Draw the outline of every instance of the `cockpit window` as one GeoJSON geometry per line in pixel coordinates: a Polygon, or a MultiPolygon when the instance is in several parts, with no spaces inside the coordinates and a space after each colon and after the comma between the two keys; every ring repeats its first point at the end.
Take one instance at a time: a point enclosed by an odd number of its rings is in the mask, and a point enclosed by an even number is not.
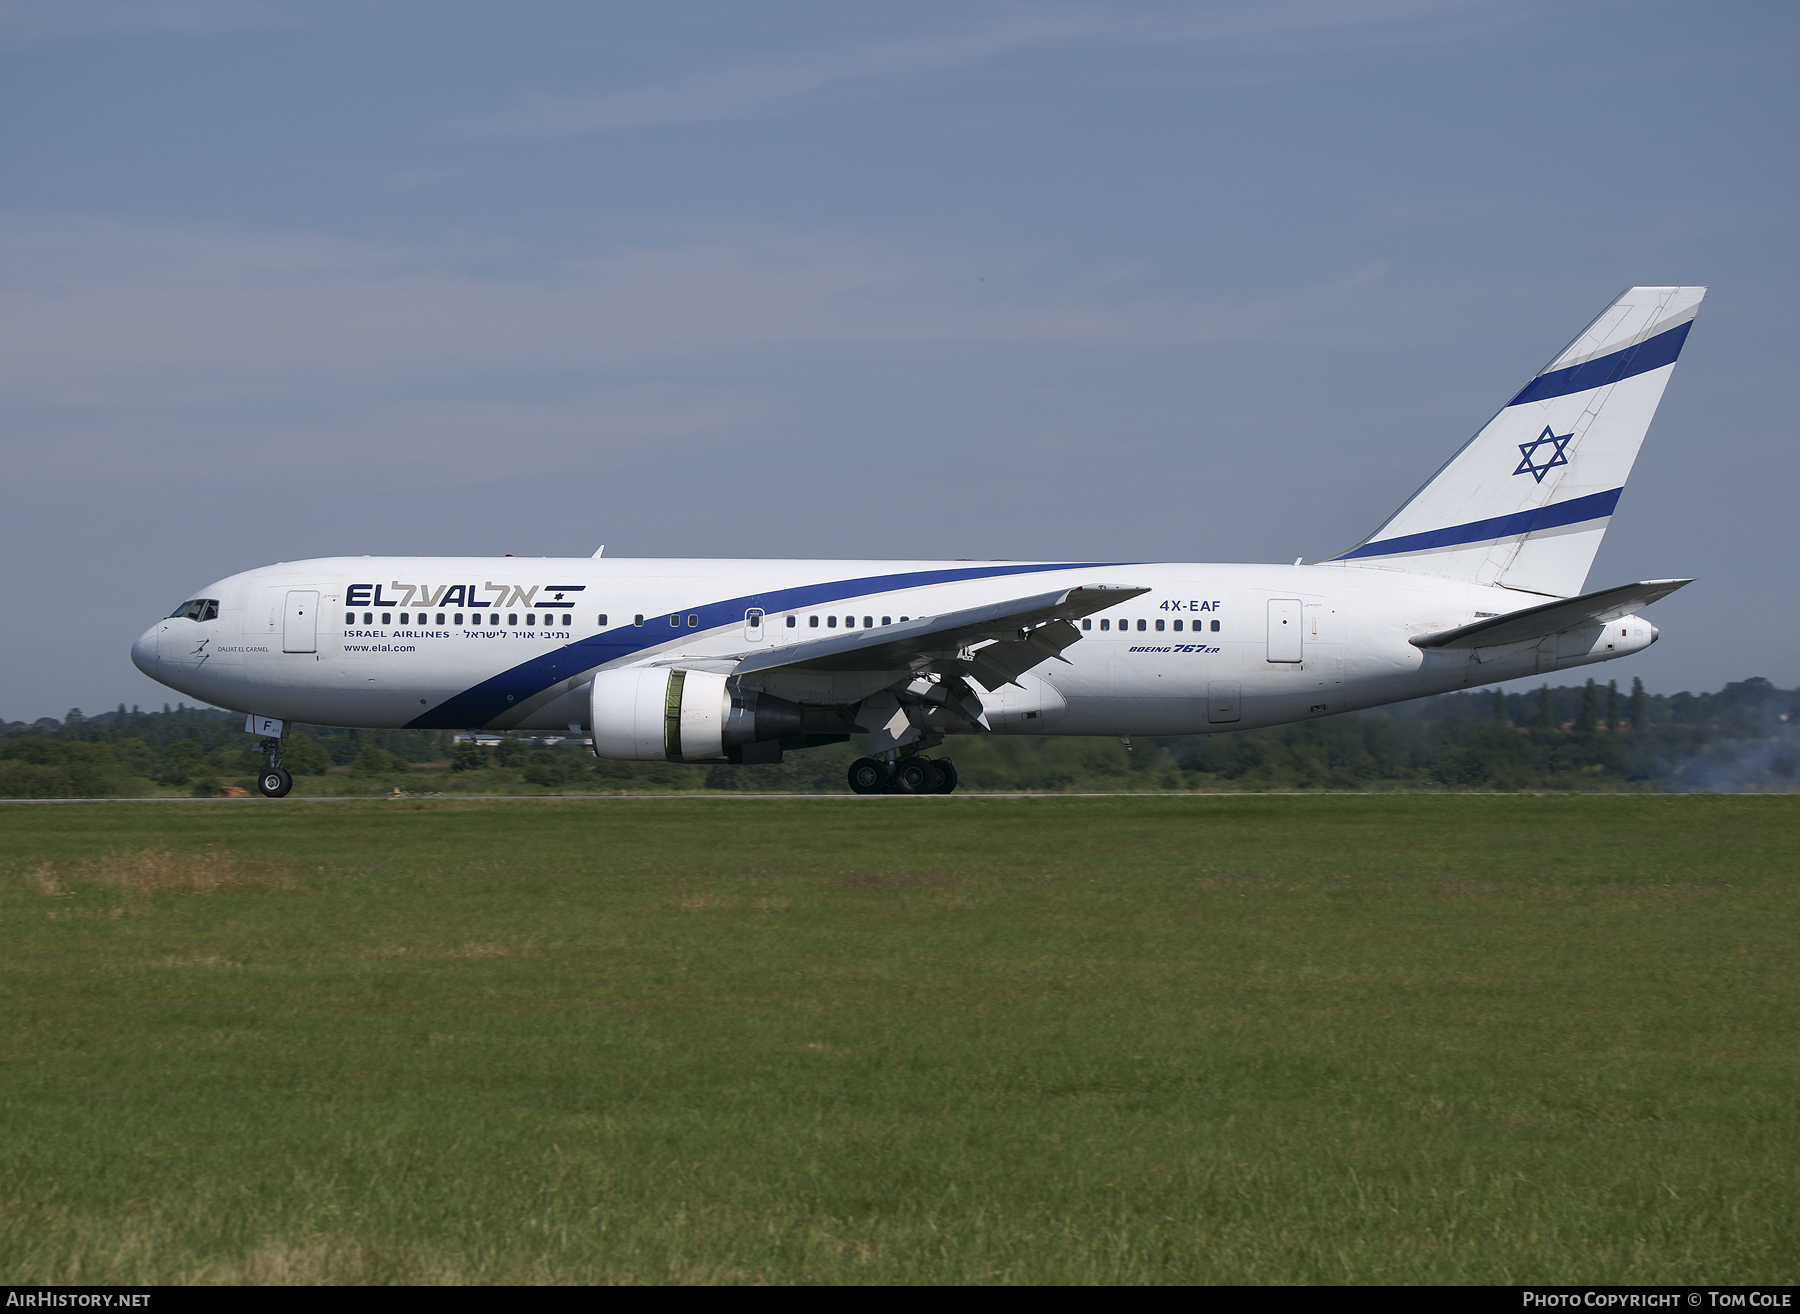
{"type": "Polygon", "coordinates": [[[200,599],[186,601],[171,613],[171,618],[184,618],[200,621],[218,619],[219,609],[218,600],[200,599]]]}
{"type": "Polygon", "coordinates": [[[193,601],[184,601],[175,610],[170,613],[170,618],[185,618],[188,614],[188,609],[196,605],[193,601]]]}

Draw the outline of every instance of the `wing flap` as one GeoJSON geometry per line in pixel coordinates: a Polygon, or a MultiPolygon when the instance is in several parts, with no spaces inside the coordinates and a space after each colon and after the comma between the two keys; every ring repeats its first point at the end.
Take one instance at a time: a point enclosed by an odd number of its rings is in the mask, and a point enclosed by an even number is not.
{"type": "Polygon", "coordinates": [[[1018,676],[1047,660],[1067,661],[1059,654],[1081,638],[1081,631],[1067,620],[1058,619],[1032,629],[1022,638],[993,643],[976,650],[968,661],[956,663],[990,693],[1004,684],[1017,683],[1018,676]]]}
{"type": "Polygon", "coordinates": [[[1670,594],[1694,581],[1687,579],[1641,581],[1575,598],[1555,601],[1457,628],[1412,636],[1408,641],[1421,649],[1448,648],[1463,649],[1523,642],[1586,626],[1606,623],[1631,613],[1670,594]]]}

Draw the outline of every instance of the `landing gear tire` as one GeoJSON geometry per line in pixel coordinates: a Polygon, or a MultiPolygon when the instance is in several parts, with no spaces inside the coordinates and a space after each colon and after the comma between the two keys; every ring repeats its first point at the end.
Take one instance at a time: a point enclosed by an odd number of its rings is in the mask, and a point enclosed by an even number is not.
{"type": "Polygon", "coordinates": [[[285,797],[290,791],[293,784],[292,776],[285,769],[277,767],[263,770],[258,779],[258,787],[260,792],[267,797],[274,798],[285,797]]]}
{"type": "Polygon", "coordinates": [[[864,757],[852,763],[848,772],[848,783],[853,792],[860,795],[871,795],[886,792],[889,782],[886,764],[876,759],[864,757]]]}
{"type": "Polygon", "coordinates": [[[945,777],[937,763],[918,757],[909,757],[900,760],[896,766],[894,780],[898,791],[909,794],[925,794],[939,792],[945,777]]]}
{"type": "Polygon", "coordinates": [[[932,762],[940,773],[942,778],[940,783],[934,792],[940,794],[950,794],[956,790],[958,782],[957,770],[949,759],[937,759],[932,762]]]}

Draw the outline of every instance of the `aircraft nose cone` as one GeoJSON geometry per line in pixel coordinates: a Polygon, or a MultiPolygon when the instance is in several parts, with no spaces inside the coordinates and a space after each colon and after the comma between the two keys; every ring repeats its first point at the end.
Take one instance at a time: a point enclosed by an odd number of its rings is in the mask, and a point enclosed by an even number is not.
{"type": "Polygon", "coordinates": [[[153,626],[134,642],[131,649],[131,657],[135,666],[146,675],[154,679],[157,675],[157,627],[153,626]]]}

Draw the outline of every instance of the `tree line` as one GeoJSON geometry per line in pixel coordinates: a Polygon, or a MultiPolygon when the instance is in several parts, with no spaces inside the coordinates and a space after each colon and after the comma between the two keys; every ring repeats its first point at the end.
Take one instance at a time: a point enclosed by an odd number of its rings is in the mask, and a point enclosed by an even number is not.
{"type": "MultiPolygon", "coordinates": [[[[956,761],[963,789],[1056,791],[1441,789],[1462,790],[1790,790],[1800,784],[1800,693],[1754,677],[1712,693],[1649,695],[1637,679],[1626,692],[1613,683],[1456,693],[1271,729],[1208,736],[1114,739],[993,736],[954,739],[935,751],[956,761]]],[[[533,737],[501,736],[497,746],[461,741],[450,731],[369,730],[299,727],[285,743],[285,762],[307,793],[443,792],[460,793],[667,791],[842,792],[848,763],[867,749],[857,742],[792,754],[779,766],[735,767],[597,761],[578,743],[545,744],[533,737]]],[[[61,719],[0,723],[0,797],[97,797],[181,793],[207,796],[229,785],[247,785],[262,762],[238,714],[177,704],[152,712],[121,706],[91,717],[73,708],[61,719]]]]}

